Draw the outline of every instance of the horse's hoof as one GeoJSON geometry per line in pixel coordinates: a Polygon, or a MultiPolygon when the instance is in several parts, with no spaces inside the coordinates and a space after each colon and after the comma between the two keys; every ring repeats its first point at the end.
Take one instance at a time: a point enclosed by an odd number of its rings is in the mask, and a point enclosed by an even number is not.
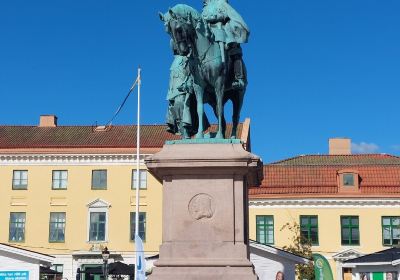
{"type": "Polygon", "coordinates": [[[218,132],[216,135],[216,138],[219,139],[224,139],[224,137],[222,133],[218,132]]]}
{"type": "Polygon", "coordinates": [[[195,139],[203,139],[204,137],[203,133],[198,133],[195,135],[195,139]]]}

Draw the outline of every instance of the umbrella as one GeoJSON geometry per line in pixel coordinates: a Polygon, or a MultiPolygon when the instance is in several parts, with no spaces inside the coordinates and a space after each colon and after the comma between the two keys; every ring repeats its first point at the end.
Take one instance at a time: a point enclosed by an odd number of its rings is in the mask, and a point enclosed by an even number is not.
{"type": "Polygon", "coordinates": [[[126,275],[133,276],[135,271],[134,267],[121,262],[113,262],[115,263],[111,263],[108,267],[108,270],[109,274],[114,275],[126,275]]]}

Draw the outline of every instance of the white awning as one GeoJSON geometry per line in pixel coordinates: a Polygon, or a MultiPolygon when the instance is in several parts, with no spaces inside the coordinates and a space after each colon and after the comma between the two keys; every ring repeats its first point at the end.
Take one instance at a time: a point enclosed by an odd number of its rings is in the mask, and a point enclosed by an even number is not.
{"type": "Polygon", "coordinates": [[[30,259],[36,261],[37,261],[42,265],[46,266],[50,266],[55,259],[55,257],[53,256],[44,254],[29,250],[6,244],[2,243],[0,243],[0,252],[4,252],[13,255],[15,255],[30,259]]]}

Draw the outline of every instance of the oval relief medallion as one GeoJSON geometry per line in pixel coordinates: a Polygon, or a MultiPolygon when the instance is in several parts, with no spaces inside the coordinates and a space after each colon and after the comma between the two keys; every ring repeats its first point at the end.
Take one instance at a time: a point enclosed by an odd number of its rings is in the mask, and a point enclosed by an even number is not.
{"type": "Polygon", "coordinates": [[[215,208],[213,199],[210,195],[202,193],[194,196],[190,201],[188,206],[188,210],[190,214],[195,220],[208,219],[212,218],[215,212],[215,208]]]}

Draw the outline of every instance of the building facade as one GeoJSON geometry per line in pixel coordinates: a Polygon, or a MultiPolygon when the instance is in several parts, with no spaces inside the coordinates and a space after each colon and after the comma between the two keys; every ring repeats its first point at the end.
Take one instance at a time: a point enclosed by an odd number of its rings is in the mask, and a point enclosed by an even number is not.
{"type": "Polygon", "coordinates": [[[262,243],[282,247],[290,244],[293,232],[283,228],[286,223],[299,225],[302,234],[311,240],[313,253],[322,255],[328,260],[334,279],[358,279],[351,266],[344,264],[347,260],[400,245],[400,158],[386,154],[356,155],[351,154],[349,139],[332,139],[330,145],[330,155],[307,155],[292,158],[269,164],[264,167],[264,180],[261,186],[257,188],[251,188],[249,192],[250,199],[249,220],[250,238],[262,243]]]}
{"type": "MultiPolygon", "coordinates": [[[[54,256],[53,269],[63,272],[63,278],[74,279],[78,268],[82,270],[102,264],[101,251],[106,246],[111,253],[109,262],[120,261],[133,265],[135,256],[134,229],[136,199],[135,190],[137,177],[136,170],[136,126],[93,127],[89,126],[58,126],[56,116],[41,116],[40,124],[36,126],[0,126],[0,188],[3,202],[0,206],[0,242],[54,256]]],[[[161,243],[162,219],[162,184],[146,171],[144,157],[160,151],[166,140],[174,140],[178,138],[166,132],[165,127],[161,125],[141,126],[141,170],[139,178],[140,192],[139,234],[144,241],[144,248],[147,256],[157,255],[161,243]]],[[[248,119],[239,129],[238,135],[245,144],[250,145],[248,119]]]]}
{"type": "MultiPolygon", "coordinates": [[[[56,116],[42,116],[39,126],[0,126],[0,188],[4,203],[0,205],[0,242],[26,250],[31,250],[54,256],[53,269],[63,272],[63,278],[74,279],[78,268],[82,270],[102,264],[101,251],[106,245],[111,252],[110,261],[122,261],[129,264],[134,264],[135,245],[133,241],[135,216],[136,152],[135,148],[136,126],[93,127],[89,126],[58,126],[56,116]]],[[[264,180],[261,186],[249,189],[249,236],[259,244],[272,245],[279,248],[289,245],[293,232],[281,229],[286,223],[299,223],[303,234],[312,240],[314,253],[322,255],[328,260],[334,279],[357,279],[358,275],[347,260],[396,246],[400,243],[400,158],[388,155],[350,155],[350,140],[337,139],[330,142],[330,155],[317,155],[301,156],[284,160],[264,166],[264,180]]],[[[145,169],[144,158],[161,150],[165,141],[178,139],[165,131],[164,125],[142,126],[142,147],[141,152],[139,233],[143,239],[147,257],[157,255],[162,235],[162,185],[145,169]]],[[[246,149],[250,150],[250,123],[247,119],[240,127],[238,134],[246,149]]]]}

